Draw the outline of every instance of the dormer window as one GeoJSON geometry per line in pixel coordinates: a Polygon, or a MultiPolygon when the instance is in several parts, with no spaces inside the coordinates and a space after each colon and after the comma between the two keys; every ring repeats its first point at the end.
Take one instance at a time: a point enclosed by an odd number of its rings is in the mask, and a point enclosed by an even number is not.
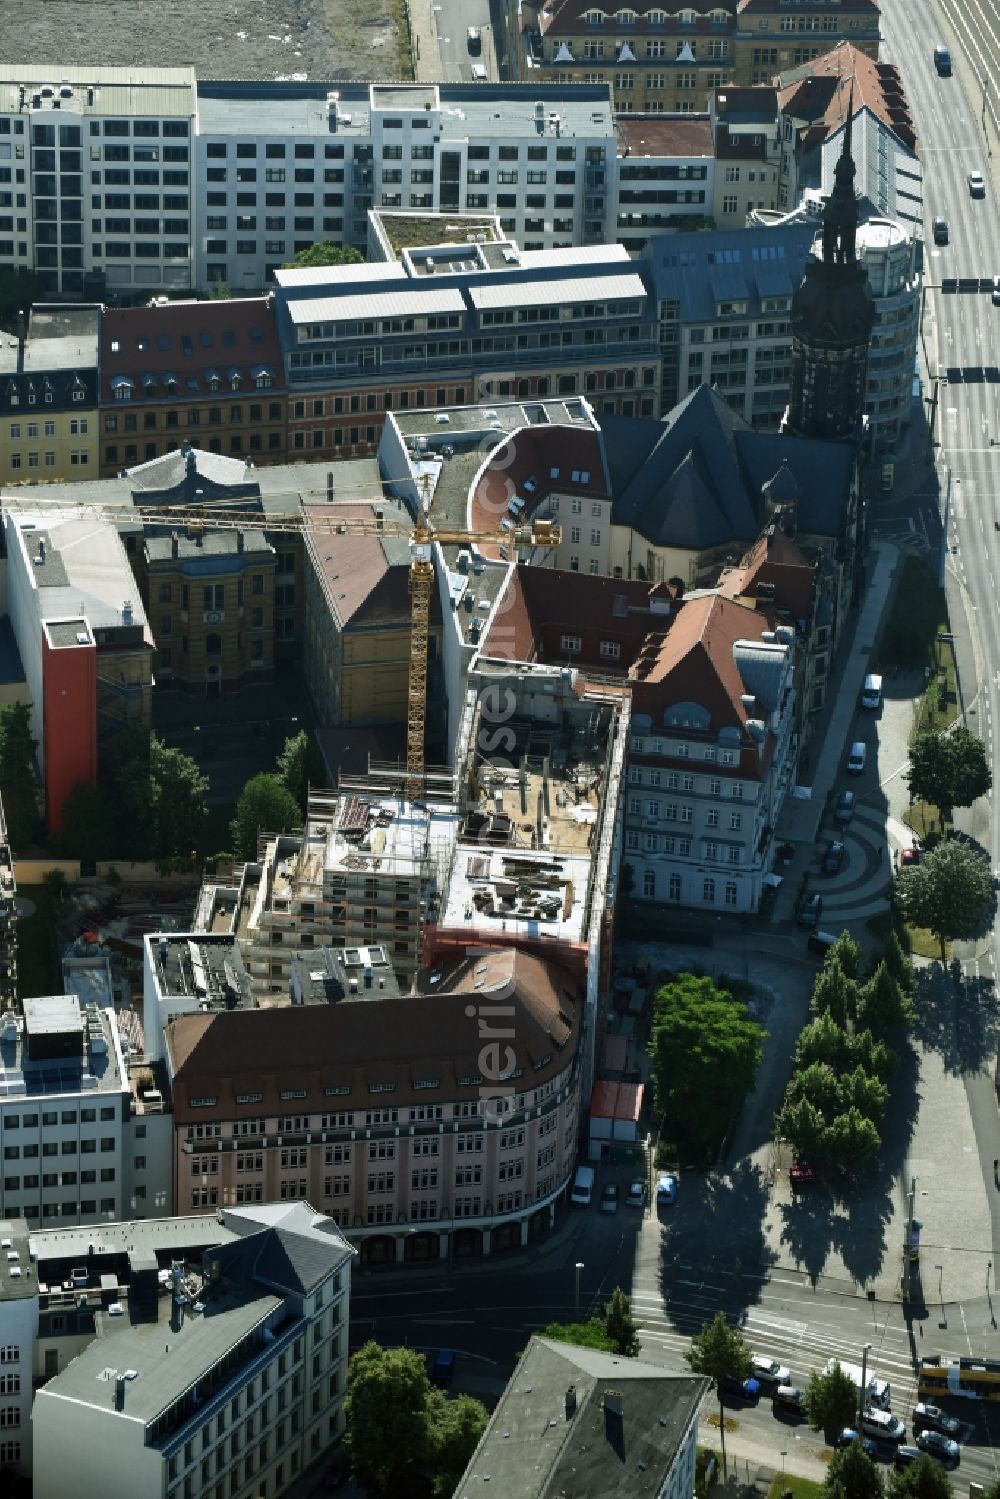
{"type": "Polygon", "coordinates": [[[635,25],[637,18],[636,12],[630,9],[622,9],[614,15],[617,25],[630,27],[635,25]]]}
{"type": "Polygon", "coordinates": [[[605,13],[600,10],[590,10],[584,14],[584,20],[586,25],[599,27],[603,25],[605,18],[605,13]]]}

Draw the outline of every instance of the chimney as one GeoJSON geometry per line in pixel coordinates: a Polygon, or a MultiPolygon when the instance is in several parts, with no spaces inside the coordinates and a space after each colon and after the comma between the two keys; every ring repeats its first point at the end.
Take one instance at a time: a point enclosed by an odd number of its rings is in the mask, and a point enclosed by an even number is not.
{"type": "Polygon", "coordinates": [[[574,1384],[570,1384],[567,1388],[565,1394],[565,1416],[567,1421],[571,1420],[576,1411],[577,1403],[576,1388],[574,1384]]]}
{"type": "Polygon", "coordinates": [[[121,613],[122,624],[130,627],[133,623],[133,606],[130,600],[125,600],[122,606],[121,613]]]}
{"type": "Polygon", "coordinates": [[[237,530],[237,549],[238,553],[243,553],[245,546],[245,538],[242,530],[237,530]]]}
{"type": "Polygon", "coordinates": [[[116,1372],[115,1375],[115,1408],[119,1411],[123,1410],[125,1401],[125,1385],[126,1383],[124,1375],[116,1372]]]}
{"type": "Polygon", "coordinates": [[[175,531],[171,536],[171,554],[175,559],[179,554],[179,539],[178,535],[175,531]]]}
{"type": "Polygon", "coordinates": [[[623,1397],[621,1392],[610,1390],[605,1392],[603,1403],[606,1415],[614,1416],[620,1419],[623,1415],[623,1397]]]}
{"type": "Polygon", "coordinates": [[[24,309],[18,309],[16,324],[18,342],[17,365],[17,373],[22,375],[24,368],[24,357],[27,332],[27,318],[24,309]]]}
{"type": "Polygon", "coordinates": [[[328,503],[334,499],[334,476],[332,472],[328,472],[326,480],[327,496],[328,503]]]}

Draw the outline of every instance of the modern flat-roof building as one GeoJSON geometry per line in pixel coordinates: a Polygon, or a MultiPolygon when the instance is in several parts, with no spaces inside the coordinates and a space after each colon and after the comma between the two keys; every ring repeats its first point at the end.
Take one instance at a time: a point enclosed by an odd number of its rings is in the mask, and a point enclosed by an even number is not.
{"type": "Polygon", "coordinates": [[[0,1046],[6,1082],[0,1102],[0,1143],[3,1149],[4,1172],[0,1216],[25,1217],[34,1228],[55,1221],[96,1224],[123,1216],[123,1147],[129,1114],[130,1085],[115,1012],[93,1004],[83,1007],[74,995],[24,998],[21,1013],[8,1009],[0,1024],[0,1046]]]}
{"type": "Polygon", "coordinates": [[[9,1224],[12,1247],[0,1272],[0,1317],[5,1367],[16,1357],[22,1417],[8,1461],[33,1477],[35,1491],[59,1499],[86,1494],[172,1496],[212,1499],[222,1490],[241,1499],[280,1499],[308,1463],[342,1436],[352,1251],[329,1218],[300,1201],[226,1210],[207,1216],[107,1223],[98,1230],[56,1230],[26,1235],[24,1222],[9,1224]],[[22,1273],[12,1281],[14,1260],[22,1273]]]}
{"type": "MultiPolygon", "coordinates": [[[[17,184],[17,217],[0,220],[0,268],[35,270],[46,293],[90,299],[191,287],[194,210],[191,152],[196,126],[195,78],[193,68],[81,68],[65,61],[7,68],[0,90],[0,159],[3,182],[17,184]]],[[[12,208],[13,193],[2,191],[3,207],[12,208]]]]}
{"type": "Polygon", "coordinates": [[[710,119],[704,114],[624,114],[616,117],[617,147],[615,201],[618,209],[612,235],[633,253],[642,249],[654,233],[703,227],[712,216],[716,177],[716,163],[710,119]]]}
{"type": "Polygon", "coordinates": [[[433,406],[438,409],[513,396],[540,397],[583,393],[592,377],[618,411],[640,391],[657,403],[659,368],[654,307],[641,269],[620,244],[560,250],[521,251],[515,243],[474,242],[404,251],[398,262],[307,270],[279,270],[276,310],[289,390],[289,448],[318,457],[375,451],[386,411],[433,406]]]}

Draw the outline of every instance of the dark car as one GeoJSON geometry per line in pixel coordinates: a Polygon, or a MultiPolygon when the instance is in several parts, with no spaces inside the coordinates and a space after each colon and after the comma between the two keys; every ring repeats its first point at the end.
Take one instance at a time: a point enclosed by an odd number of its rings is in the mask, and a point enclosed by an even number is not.
{"type": "Polygon", "coordinates": [[[918,1403],[914,1408],[912,1419],[914,1431],[928,1430],[937,1431],[958,1441],[964,1429],[962,1422],[932,1404],[918,1403]]]}
{"type": "Polygon", "coordinates": [[[819,894],[815,893],[807,897],[799,912],[798,923],[800,927],[810,929],[817,927],[822,912],[823,904],[822,898],[819,894]]]}
{"type": "Polygon", "coordinates": [[[900,1445],[893,1455],[893,1464],[898,1469],[906,1468],[919,1460],[923,1454],[919,1448],[911,1445],[900,1445]]]}
{"type": "Polygon", "coordinates": [[[836,1438],[834,1444],[836,1448],[845,1448],[849,1446],[855,1441],[860,1441],[862,1449],[869,1457],[876,1458],[880,1451],[878,1443],[869,1437],[863,1436],[853,1427],[845,1427],[836,1438]]]}
{"type": "Polygon", "coordinates": [[[853,818],[856,805],[856,794],[849,790],[845,790],[840,793],[837,801],[834,814],[835,820],[840,826],[846,826],[853,818]]]}
{"type": "Polygon", "coordinates": [[[775,1416],[788,1416],[794,1419],[804,1419],[806,1415],[806,1398],[803,1391],[793,1386],[787,1385],[780,1385],[774,1392],[772,1398],[772,1411],[775,1416]]]}
{"type": "Polygon", "coordinates": [[[915,1444],[919,1449],[946,1466],[954,1466],[959,1463],[961,1454],[960,1444],[939,1431],[925,1429],[915,1436],[915,1444]]]}
{"type": "Polygon", "coordinates": [[[432,1379],[435,1384],[450,1384],[454,1378],[456,1358],[455,1352],[450,1349],[438,1349],[434,1354],[432,1366],[432,1379]]]}
{"type": "Polygon", "coordinates": [[[948,244],[949,240],[949,226],[947,220],[942,216],[936,216],[933,221],[933,235],[934,243],[939,246],[948,244]]]}
{"type": "Polygon", "coordinates": [[[841,869],[845,855],[845,846],[843,842],[835,840],[829,844],[824,854],[822,862],[822,869],[824,873],[835,874],[841,869]]]}
{"type": "Polygon", "coordinates": [[[617,1212],[619,1201],[617,1184],[609,1183],[604,1186],[600,1204],[600,1212],[612,1214],[617,1212]]]}
{"type": "Polygon", "coordinates": [[[742,1381],[733,1375],[728,1375],[723,1378],[722,1385],[722,1400],[737,1401],[755,1401],[759,1396],[761,1387],[759,1381],[752,1377],[742,1381]]]}

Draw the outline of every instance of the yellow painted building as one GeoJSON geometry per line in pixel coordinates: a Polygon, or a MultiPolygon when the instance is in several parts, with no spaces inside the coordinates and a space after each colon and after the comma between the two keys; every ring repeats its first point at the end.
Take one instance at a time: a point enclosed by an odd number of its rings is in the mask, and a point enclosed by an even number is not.
{"type": "MultiPolygon", "coordinates": [[[[405,537],[375,535],[374,506],[345,504],[343,511],[353,519],[372,518],[373,535],[307,532],[304,638],[304,659],[307,683],[321,728],[355,725],[399,724],[405,721],[410,642],[409,548],[405,537]]],[[[440,622],[432,615],[428,661],[436,661],[440,647],[440,622]]],[[[315,510],[316,517],[329,522],[329,510],[315,510]]],[[[391,510],[388,501],[379,507],[384,514],[391,510]]]]}
{"type": "Polygon", "coordinates": [[[39,306],[32,309],[28,328],[0,336],[0,482],[3,486],[85,480],[98,475],[97,349],[100,308],[96,306],[39,306]]]}

